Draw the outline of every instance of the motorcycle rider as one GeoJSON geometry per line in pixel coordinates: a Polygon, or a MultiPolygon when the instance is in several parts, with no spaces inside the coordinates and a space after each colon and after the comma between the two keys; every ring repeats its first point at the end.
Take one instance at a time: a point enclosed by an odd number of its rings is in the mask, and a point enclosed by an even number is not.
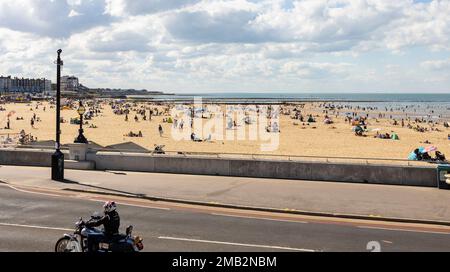
{"type": "Polygon", "coordinates": [[[104,226],[104,230],[103,234],[99,234],[89,235],[87,239],[88,247],[88,252],[94,252],[98,245],[103,241],[111,241],[114,236],[119,234],[120,221],[120,217],[117,211],[116,212],[117,207],[115,201],[108,201],[103,205],[104,211],[104,216],[94,221],[90,222],[85,226],[90,227],[97,227],[102,225],[104,226]]]}

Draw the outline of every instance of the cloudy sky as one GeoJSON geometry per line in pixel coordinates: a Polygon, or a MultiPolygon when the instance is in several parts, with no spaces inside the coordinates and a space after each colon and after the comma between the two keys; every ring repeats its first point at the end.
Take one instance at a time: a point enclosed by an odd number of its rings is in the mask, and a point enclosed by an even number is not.
{"type": "Polygon", "coordinates": [[[217,92],[240,91],[265,92],[450,92],[450,0],[291,0],[64,0],[0,0],[0,75],[55,78],[55,67],[53,63],[58,48],[63,48],[64,74],[77,75],[82,83],[91,87],[142,88],[172,92],[217,92]]]}

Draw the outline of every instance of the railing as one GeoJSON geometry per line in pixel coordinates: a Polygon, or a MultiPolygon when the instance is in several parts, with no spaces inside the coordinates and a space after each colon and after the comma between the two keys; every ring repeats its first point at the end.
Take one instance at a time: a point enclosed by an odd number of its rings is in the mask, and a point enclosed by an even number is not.
{"type": "MultiPolygon", "coordinates": [[[[411,161],[406,159],[386,158],[351,157],[337,156],[320,156],[298,155],[267,154],[255,153],[257,154],[241,153],[226,153],[206,152],[182,151],[164,150],[165,155],[171,155],[188,157],[189,156],[197,156],[217,158],[243,158],[255,160],[260,159],[294,161],[321,161],[326,163],[347,161],[356,162],[367,164],[383,162],[390,162],[390,164],[398,164],[411,166],[412,165],[426,165],[429,163],[417,161],[411,161]]],[[[100,148],[91,148],[92,151],[99,152],[126,153],[147,154],[150,156],[165,156],[160,154],[157,154],[150,150],[146,152],[140,150],[130,149],[100,148]]],[[[30,149],[49,150],[54,150],[53,146],[22,145],[21,145],[11,147],[9,148],[18,149],[26,148],[30,149]]],[[[60,150],[69,151],[68,147],[63,145],[60,150]]]]}

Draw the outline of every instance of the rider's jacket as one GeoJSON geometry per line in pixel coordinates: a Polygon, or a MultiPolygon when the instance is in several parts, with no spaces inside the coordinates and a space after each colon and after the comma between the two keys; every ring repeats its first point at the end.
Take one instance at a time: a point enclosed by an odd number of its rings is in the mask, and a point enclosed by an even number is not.
{"type": "Polygon", "coordinates": [[[118,234],[119,234],[120,221],[120,217],[118,213],[115,211],[111,211],[113,212],[107,213],[103,217],[98,220],[89,223],[90,228],[91,227],[97,227],[103,225],[104,227],[104,234],[107,236],[112,236],[118,234]]]}

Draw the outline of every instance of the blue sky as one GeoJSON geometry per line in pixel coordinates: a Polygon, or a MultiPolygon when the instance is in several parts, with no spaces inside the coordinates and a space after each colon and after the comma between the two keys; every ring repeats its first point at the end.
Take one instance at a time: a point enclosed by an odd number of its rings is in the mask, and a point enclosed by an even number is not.
{"type": "Polygon", "coordinates": [[[450,0],[298,0],[81,0],[0,0],[0,75],[55,78],[53,62],[57,48],[63,48],[64,73],[78,76],[83,84],[93,87],[141,88],[173,92],[217,92],[240,91],[265,92],[338,92],[352,91],[371,92],[450,92],[450,0]]]}

